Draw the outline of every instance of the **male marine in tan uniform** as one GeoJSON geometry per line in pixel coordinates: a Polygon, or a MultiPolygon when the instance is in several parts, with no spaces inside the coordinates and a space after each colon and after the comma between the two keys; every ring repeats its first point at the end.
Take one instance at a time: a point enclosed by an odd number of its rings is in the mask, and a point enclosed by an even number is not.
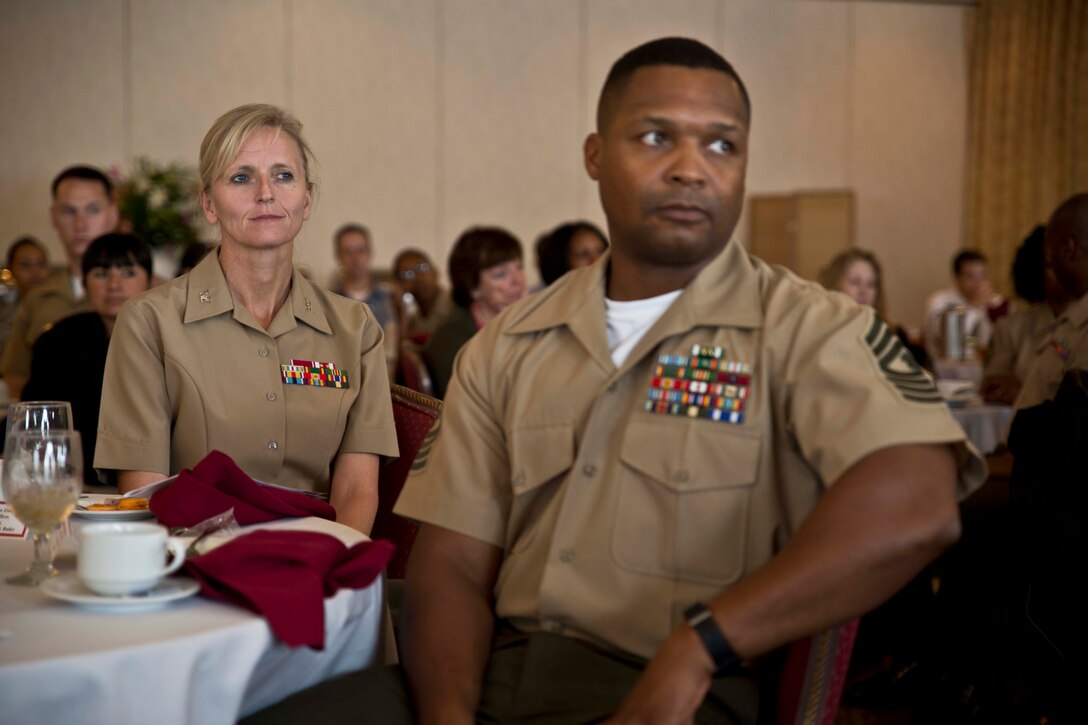
{"type": "Polygon", "coordinates": [[[742,208],[750,113],[746,91],[733,69],[712,50],[691,40],[665,39],[636,48],[613,66],[598,105],[598,130],[585,141],[586,170],[598,182],[612,242],[610,256],[512,308],[483,329],[461,353],[433,446],[422,452],[395,510],[423,522],[407,578],[404,661],[420,721],[472,722],[477,711],[508,719],[563,716],[582,722],[614,712],[619,722],[684,722],[695,716],[751,723],[755,716],[754,690],[739,663],[865,612],[887,598],[959,535],[956,497],[982,482],[984,467],[923,373],[872,311],[751,258],[731,237],[742,208]],[[618,675],[569,680],[545,665],[555,634],[596,662],[633,656],[650,661],[625,684],[618,675]],[[677,296],[631,345],[622,307],[677,296]]]}
{"type": "MultiPolygon", "coordinates": [[[[597,131],[585,141],[586,170],[598,182],[612,242],[609,255],[511,308],[482,329],[461,351],[441,418],[424,444],[395,511],[423,522],[411,556],[402,624],[403,658],[419,722],[595,722],[613,715],[619,722],[754,722],[758,705],[757,685],[745,663],[793,640],[857,616],[885,600],[959,535],[956,495],[982,482],[985,467],[941,402],[933,385],[871,310],[750,257],[732,237],[743,202],[750,108],[740,77],[717,53],[696,41],[672,38],[641,45],[612,66],[598,106],[597,131]]],[[[349,716],[375,722],[411,721],[403,695],[375,686],[382,672],[355,679],[349,716]]],[[[327,715],[328,698],[311,697],[293,712],[327,715]]]]}
{"type": "Polygon", "coordinates": [[[1059,317],[1054,325],[1054,331],[1036,351],[1036,357],[1014,404],[1015,411],[1032,407],[1055,397],[1064,374],[1069,370],[1088,369],[1088,192],[1071,196],[1055,210],[1047,223],[1044,253],[1059,282],[1074,300],[1059,317]]]}
{"type": "Polygon", "coordinates": [[[67,254],[67,265],[53,269],[49,278],[22,301],[0,363],[0,367],[13,399],[18,399],[29,374],[32,348],[39,335],[57,320],[85,307],[82,280],[81,262],[84,251],[95,238],[115,229],[119,218],[110,180],[100,170],[87,166],[73,166],[62,171],[54,180],[51,187],[53,200],[49,215],[67,254]]]}

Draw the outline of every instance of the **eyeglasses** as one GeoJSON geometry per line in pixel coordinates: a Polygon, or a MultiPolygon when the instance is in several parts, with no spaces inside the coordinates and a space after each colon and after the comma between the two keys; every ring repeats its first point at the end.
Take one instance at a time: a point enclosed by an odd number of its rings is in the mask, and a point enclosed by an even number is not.
{"type": "Polygon", "coordinates": [[[411,281],[417,276],[425,273],[431,270],[431,265],[427,262],[422,262],[415,266],[401,271],[397,273],[397,277],[402,281],[411,281]]]}

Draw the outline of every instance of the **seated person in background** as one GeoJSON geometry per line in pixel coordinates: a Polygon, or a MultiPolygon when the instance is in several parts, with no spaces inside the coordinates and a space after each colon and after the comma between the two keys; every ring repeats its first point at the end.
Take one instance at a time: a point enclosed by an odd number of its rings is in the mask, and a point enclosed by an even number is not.
{"type": "Polygon", "coordinates": [[[826,289],[843,292],[859,304],[873,307],[878,315],[888,326],[893,328],[901,343],[922,367],[928,367],[929,361],[924,349],[913,341],[902,326],[892,324],[886,312],[884,297],[882,269],[875,255],[867,250],[856,248],[842,252],[820,271],[818,280],[826,289]]]}
{"type": "Polygon", "coordinates": [[[452,311],[453,303],[449,291],[439,285],[437,271],[429,258],[423,251],[411,247],[398,253],[394,259],[393,271],[405,297],[407,337],[422,344],[447,318],[452,311]]]}
{"type": "Polygon", "coordinates": [[[1012,269],[1012,278],[1016,294],[1030,305],[1012,313],[996,322],[980,392],[986,400],[1010,405],[1014,402],[1035,358],[1038,347],[1050,337],[1058,318],[1071,301],[1069,295],[1059,283],[1044,259],[1045,228],[1040,225],[1027,237],[1017,252],[1012,269]]]}
{"type": "Polygon", "coordinates": [[[368,229],[361,224],[349,223],[341,227],[334,235],[334,243],[339,269],[338,283],[332,290],[338,294],[367,304],[383,330],[386,354],[391,366],[395,363],[399,340],[398,322],[399,318],[395,293],[389,284],[374,279],[371,273],[371,267],[373,255],[372,238],[368,229]]]}
{"type": "Polygon", "coordinates": [[[459,350],[480,329],[506,307],[524,297],[526,290],[520,241],[507,231],[496,227],[474,227],[462,234],[451,250],[448,271],[451,282],[454,307],[446,321],[435,330],[423,350],[423,356],[431,373],[435,397],[444,397],[453,370],[454,360],[459,350]]]}
{"type": "Polygon", "coordinates": [[[32,345],[48,325],[73,312],[86,310],[86,304],[82,283],[81,256],[92,240],[115,229],[119,218],[111,180],[98,169],[86,166],[73,166],[63,170],[54,179],[51,186],[52,200],[50,218],[67,255],[66,264],[53,269],[46,280],[22,300],[0,362],[0,369],[13,399],[18,398],[29,374],[32,345]]]}
{"type": "Polygon", "coordinates": [[[398,455],[381,328],[368,307],[311,284],[293,267],[294,241],[311,211],[313,159],[297,119],[274,105],[252,104],[232,109],[216,120],[202,142],[200,154],[200,203],[207,222],[219,227],[222,243],[187,275],[159,286],[125,306],[118,318],[107,359],[95,463],[98,470],[115,470],[123,492],[194,466],[214,448],[226,453],[254,479],[329,495],[340,522],[368,533],[377,509],[378,455],[398,455]]]}
{"type": "Polygon", "coordinates": [[[179,267],[177,275],[179,277],[189,272],[211,251],[211,247],[202,242],[193,242],[186,246],[179,262],[179,267]]]}
{"type": "Polygon", "coordinates": [[[1068,295],[1071,301],[1055,322],[1051,334],[1037,344],[1034,358],[1018,395],[1013,404],[1014,410],[1032,407],[1055,397],[1064,374],[1070,370],[1088,369],[1088,193],[1080,193],[1069,198],[1054,211],[1047,223],[1044,246],[1044,256],[1057,281],[1068,295]]]}
{"type": "Polygon", "coordinates": [[[83,284],[91,311],[73,314],[59,321],[39,337],[34,346],[29,379],[22,392],[23,400],[57,400],[70,402],[74,419],[73,424],[83,440],[85,483],[98,484],[93,465],[103,379],[109,343],[117,316],[126,301],[149,289],[152,267],[150,250],[138,237],[129,234],[109,233],[94,240],[82,256],[83,284]]]}
{"type": "Polygon", "coordinates": [[[933,359],[944,357],[942,324],[944,313],[958,306],[966,307],[965,336],[974,337],[978,349],[984,351],[988,348],[992,336],[993,322],[1008,312],[1008,302],[1004,297],[993,291],[988,276],[988,262],[982,254],[973,250],[963,250],[955,256],[952,265],[954,288],[938,291],[929,297],[926,308],[925,343],[926,350],[933,359]]]}
{"type": "MultiPolygon", "coordinates": [[[[750,104],[737,72],[711,48],[690,39],[667,38],[634,48],[611,68],[598,104],[597,129],[584,143],[585,167],[599,187],[612,245],[609,262],[574,271],[545,290],[509,308],[468,342],[457,361],[442,413],[395,507],[398,514],[421,521],[406,581],[402,654],[419,722],[597,722],[614,714],[617,722],[755,722],[759,687],[747,663],[789,642],[856,617],[890,596],[959,535],[956,496],[982,483],[986,470],[932,384],[872,311],[751,258],[732,237],[743,205],[750,104]]],[[[408,721],[407,711],[379,721],[408,721]]]]}
{"type": "Polygon", "coordinates": [[[2,351],[11,333],[15,315],[20,301],[26,298],[28,292],[43,283],[49,275],[49,267],[45,250],[40,241],[31,236],[25,236],[16,240],[7,251],[6,269],[11,276],[4,282],[3,293],[0,297],[0,351],[2,351]]]}
{"type": "Polygon", "coordinates": [[[608,242],[603,232],[594,225],[585,221],[575,221],[561,225],[541,237],[536,244],[537,261],[543,285],[548,286],[570,270],[588,266],[597,260],[608,249],[608,242]]]}

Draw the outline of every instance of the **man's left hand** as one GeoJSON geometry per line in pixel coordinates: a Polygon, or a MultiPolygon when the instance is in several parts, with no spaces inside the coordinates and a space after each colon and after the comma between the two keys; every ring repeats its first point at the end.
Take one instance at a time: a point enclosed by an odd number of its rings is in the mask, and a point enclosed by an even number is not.
{"type": "Polygon", "coordinates": [[[694,631],[684,623],[674,630],[649,663],[633,689],[627,696],[614,716],[607,722],[611,724],[630,723],[660,724],[664,725],[690,723],[710,687],[713,668],[712,660],[694,631]]]}

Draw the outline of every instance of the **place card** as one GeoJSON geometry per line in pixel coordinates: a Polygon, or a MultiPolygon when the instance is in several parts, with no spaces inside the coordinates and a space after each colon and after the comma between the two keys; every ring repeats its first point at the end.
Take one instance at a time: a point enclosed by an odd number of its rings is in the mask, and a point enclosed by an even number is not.
{"type": "Polygon", "coordinates": [[[9,505],[4,501],[0,500],[0,540],[22,540],[27,538],[27,529],[25,525],[16,518],[9,505]]]}

